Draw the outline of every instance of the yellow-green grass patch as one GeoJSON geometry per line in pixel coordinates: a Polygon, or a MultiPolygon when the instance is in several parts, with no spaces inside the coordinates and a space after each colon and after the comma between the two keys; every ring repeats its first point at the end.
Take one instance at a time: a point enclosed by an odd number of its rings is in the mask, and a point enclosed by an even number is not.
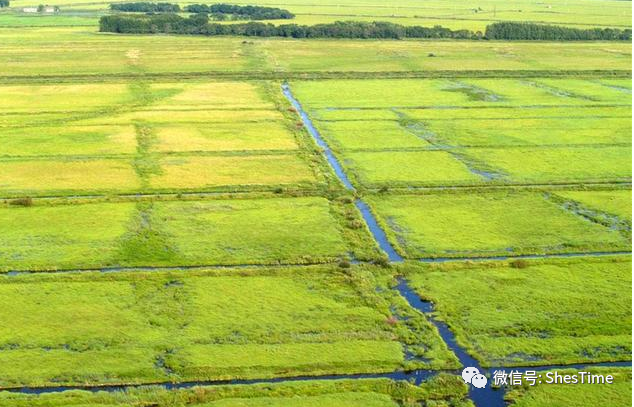
{"type": "Polygon", "coordinates": [[[207,82],[205,83],[193,83],[173,84],[169,83],[153,85],[152,89],[171,89],[176,88],[180,90],[179,93],[152,106],[152,109],[160,110],[165,109],[215,107],[229,109],[237,109],[244,108],[265,110],[274,108],[273,103],[263,99],[263,94],[256,84],[244,82],[207,82]]]}
{"type": "Polygon", "coordinates": [[[551,407],[555,406],[568,407],[584,407],[590,405],[600,405],[606,407],[619,407],[631,404],[632,386],[632,368],[589,367],[581,371],[569,369],[546,372],[540,372],[543,384],[532,386],[525,385],[518,387],[514,387],[505,394],[505,400],[513,407],[551,407]],[[606,379],[609,374],[613,379],[611,383],[603,382],[596,382],[588,384],[589,376],[584,377],[585,384],[580,384],[582,371],[594,376],[599,375],[606,379]],[[578,383],[561,383],[562,376],[573,376],[577,378],[578,383]],[[553,381],[556,373],[558,377],[559,383],[546,383],[547,379],[553,381]]]}
{"type": "Polygon", "coordinates": [[[388,152],[348,152],[344,154],[344,165],[351,173],[360,185],[369,187],[384,186],[421,186],[471,184],[483,183],[483,178],[474,173],[462,162],[446,151],[434,151],[388,152]]]}
{"type": "Polygon", "coordinates": [[[592,181],[622,181],[631,179],[631,147],[596,146],[598,147],[545,147],[541,148],[519,147],[498,149],[488,148],[474,148],[466,150],[467,155],[500,170],[508,176],[508,181],[522,183],[546,183],[592,181]]]}
{"type": "Polygon", "coordinates": [[[555,43],[531,42],[418,41],[328,40],[309,40],[267,39],[254,42],[265,51],[272,66],[285,71],[362,71],[366,72],[401,71],[474,70],[478,71],[495,70],[534,70],[541,71],[554,70],[631,69],[631,48],[628,43],[605,42],[559,42],[555,43]]]}
{"type": "Polygon", "coordinates": [[[409,258],[480,256],[628,250],[630,242],[618,232],[583,218],[546,199],[541,193],[496,193],[371,196],[367,198],[386,230],[391,241],[409,258]]]}
{"type": "Polygon", "coordinates": [[[21,269],[90,268],[114,264],[119,249],[117,241],[124,235],[130,218],[134,212],[134,205],[129,203],[112,204],[106,203],[95,204],[46,207],[35,206],[31,207],[10,207],[0,208],[0,262],[2,270],[21,269]]]}
{"type": "Polygon", "coordinates": [[[294,136],[282,123],[272,121],[257,123],[212,123],[192,125],[170,126],[157,126],[153,130],[157,140],[152,150],[162,152],[226,151],[269,150],[290,150],[299,149],[294,136]]]}
{"type": "MultiPolygon", "coordinates": [[[[200,264],[306,263],[331,261],[348,256],[349,248],[342,235],[341,227],[332,213],[329,203],[325,198],[283,198],[277,199],[154,203],[149,220],[153,228],[149,232],[156,242],[140,240],[134,236],[126,245],[124,252],[130,257],[124,262],[141,265],[150,262],[168,265],[183,264],[195,265],[200,264]],[[164,253],[153,253],[151,244],[156,243],[156,248],[164,253]],[[146,253],[150,260],[138,253],[146,253]]],[[[136,226],[145,229],[142,224],[136,226]]]]}
{"type": "Polygon", "coordinates": [[[0,208],[0,220],[4,233],[0,240],[0,270],[44,270],[133,266],[222,265],[333,262],[351,255],[357,242],[348,239],[361,239],[344,232],[344,226],[329,201],[323,198],[278,198],[266,199],[140,203],[92,204],[49,206],[12,206],[0,208]]]}
{"type": "Polygon", "coordinates": [[[627,106],[596,106],[588,107],[584,106],[566,107],[545,106],[515,107],[494,107],[442,109],[402,109],[410,118],[420,120],[429,120],[433,119],[444,120],[482,120],[487,119],[510,120],[520,119],[524,120],[535,119],[559,119],[573,121],[570,119],[578,119],[603,118],[610,119],[614,118],[625,119],[631,119],[631,107],[627,106]]]}
{"type": "Polygon", "coordinates": [[[537,118],[479,119],[475,118],[468,120],[457,120],[445,119],[424,121],[424,125],[433,135],[444,143],[456,146],[524,146],[600,144],[630,144],[632,131],[631,119],[623,117],[607,118],[603,117],[573,118],[537,118]]]}
{"type": "Polygon", "coordinates": [[[0,194],[6,196],[25,195],[65,194],[95,192],[120,192],[137,190],[141,187],[139,180],[130,160],[114,159],[88,159],[44,160],[34,159],[21,161],[0,161],[0,194]]]}
{"type": "Polygon", "coordinates": [[[314,184],[317,179],[309,164],[303,159],[296,155],[257,155],[253,156],[189,156],[165,157],[158,159],[161,170],[159,174],[151,176],[149,182],[150,188],[157,189],[202,190],[223,187],[237,186],[306,185],[314,184]]]}
{"type": "Polygon", "coordinates": [[[67,126],[63,127],[28,127],[3,130],[0,136],[0,144],[2,148],[0,155],[9,156],[45,156],[68,155],[98,155],[121,154],[135,154],[137,145],[135,130],[133,126],[67,126]]]}
{"type": "Polygon", "coordinates": [[[329,121],[325,121],[316,123],[320,131],[321,135],[327,139],[331,147],[337,149],[379,149],[402,148],[413,148],[428,147],[429,143],[408,130],[397,122],[393,121],[379,120],[361,120],[357,121],[341,121],[337,122],[329,121]]]}
{"type": "MultiPolygon", "coordinates": [[[[192,273],[170,272],[44,276],[40,275],[5,277],[0,279],[0,291],[4,304],[0,313],[8,323],[0,327],[1,361],[7,366],[0,380],[0,387],[205,380],[391,371],[405,366],[404,349],[399,340],[412,333],[404,323],[388,324],[392,307],[402,307],[387,285],[385,278],[377,279],[369,269],[356,270],[364,277],[362,283],[330,267],[322,267],[311,270],[244,270],[238,275],[233,271],[199,272],[192,273]]],[[[444,359],[433,360],[442,365],[453,358],[431,326],[420,314],[412,314],[404,311],[418,326],[427,328],[426,334],[415,339],[431,347],[444,349],[444,359]]]]}
{"type": "Polygon", "coordinates": [[[614,215],[631,222],[632,218],[632,190],[614,190],[612,191],[566,191],[556,192],[556,195],[575,201],[593,210],[599,211],[614,215]]]}
{"type": "Polygon", "coordinates": [[[271,370],[275,375],[284,374],[288,367],[306,364],[314,369],[316,374],[326,373],[353,365],[367,366],[370,371],[383,370],[396,370],[403,364],[402,345],[397,342],[347,340],[342,342],[328,343],[306,343],[253,345],[249,344],[241,345],[193,345],[177,356],[178,363],[193,367],[189,369],[182,369],[182,374],[186,376],[196,376],[204,378],[211,378],[215,377],[226,378],[237,375],[242,376],[254,376],[249,371],[266,370],[271,370]],[[306,355],[310,355],[310,363],[306,361],[306,355]]]}
{"type": "Polygon", "coordinates": [[[0,53],[0,63],[10,75],[28,76],[37,75],[90,75],[153,72],[185,72],[232,71],[245,69],[249,58],[243,54],[244,45],[241,38],[215,38],[199,36],[155,36],[139,35],[119,36],[97,33],[96,25],[94,30],[83,27],[41,27],[0,30],[0,36],[4,45],[0,53]]]}
{"type": "Polygon", "coordinates": [[[76,120],[76,124],[87,125],[118,124],[122,123],[127,125],[131,122],[138,121],[154,124],[197,123],[225,123],[248,122],[279,121],[283,119],[281,113],[275,110],[201,110],[182,111],[154,110],[138,110],[125,113],[109,115],[104,115],[93,118],[76,120]]]}
{"type": "Polygon", "coordinates": [[[619,104],[630,105],[631,101],[627,94],[589,80],[555,79],[460,79],[453,79],[328,80],[293,83],[293,89],[300,101],[310,109],[327,108],[377,108],[466,106],[470,107],[485,106],[546,106],[602,104],[619,104]]]}
{"type": "Polygon", "coordinates": [[[410,279],[418,294],[434,303],[437,317],[445,321],[456,335],[458,342],[486,366],[517,365],[547,365],[610,361],[625,361],[631,359],[632,326],[631,321],[631,259],[610,259],[586,258],[573,260],[567,259],[506,264],[435,267],[412,266],[410,279]]]}
{"type": "Polygon", "coordinates": [[[127,85],[123,84],[60,84],[58,85],[6,85],[0,87],[0,109],[4,112],[26,112],[30,113],[45,112],[86,111],[115,106],[132,100],[127,85]]]}

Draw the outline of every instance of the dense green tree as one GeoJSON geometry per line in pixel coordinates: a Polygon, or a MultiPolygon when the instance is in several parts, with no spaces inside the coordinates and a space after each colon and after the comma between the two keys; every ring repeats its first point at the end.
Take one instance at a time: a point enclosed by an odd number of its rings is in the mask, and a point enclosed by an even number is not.
{"type": "Polygon", "coordinates": [[[165,3],[137,2],[132,3],[120,3],[110,4],[110,9],[115,11],[132,12],[156,13],[177,12],[181,11],[179,4],[165,3]]]}
{"type": "Polygon", "coordinates": [[[487,27],[486,36],[481,33],[467,30],[453,30],[439,26],[429,27],[407,26],[386,22],[369,22],[349,21],[309,26],[293,24],[274,25],[269,23],[254,22],[231,24],[210,23],[207,14],[199,13],[186,18],[173,14],[163,14],[136,16],[132,15],[117,15],[101,17],[100,24],[100,31],[127,33],[164,33],[214,35],[232,35],[266,37],[317,38],[396,39],[409,38],[483,39],[524,40],[631,40],[631,30],[605,29],[593,29],[583,30],[564,27],[531,25],[512,23],[497,23],[487,27]]]}
{"type": "Polygon", "coordinates": [[[628,29],[623,30],[607,28],[596,28],[582,29],[558,26],[527,23],[504,22],[488,25],[486,29],[486,39],[516,40],[536,40],[559,41],[576,41],[599,40],[631,40],[632,30],[628,29]]]}
{"type": "Polygon", "coordinates": [[[214,4],[210,5],[202,4],[193,4],[185,7],[185,11],[192,13],[207,13],[211,15],[213,19],[222,21],[230,16],[235,20],[258,20],[281,19],[291,19],[296,16],[287,10],[278,8],[257,6],[244,6],[224,4],[214,4]]]}

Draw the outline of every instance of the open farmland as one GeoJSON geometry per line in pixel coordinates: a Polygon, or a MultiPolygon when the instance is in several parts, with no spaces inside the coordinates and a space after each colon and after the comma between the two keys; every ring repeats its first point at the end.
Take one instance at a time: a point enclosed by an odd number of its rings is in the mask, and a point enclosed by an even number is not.
{"type": "MultiPolygon", "coordinates": [[[[0,407],[125,406],[184,407],[458,407],[625,406],[631,398],[632,96],[632,43],[620,40],[509,41],[460,37],[408,38],[303,38],[161,33],[164,26],[142,35],[99,31],[99,17],[127,16],[109,8],[111,1],[59,0],[59,13],[27,12],[22,8],[38,6],[30,0],[14,0],[0,10],[0,377],[0,407]],[[614,374],[612,386],[493,385],[494,369],[614,374]],[[484,390],[464,382],[461,371],[476,366],[489,380],[484,390]]],[[[295,14],[293,19],[261,21],[265,24],[327,25],[336,21],[378,22],[484,32],[491,23],[524,22],[587,29],[631,29],[631,3],[611,0],[485,2],[348,0],[320,3],[301,0],[264,0],[231,4],[279,7],[295,14]]],[[[231,15],[220,27],[248,22],[231,15]]]]}

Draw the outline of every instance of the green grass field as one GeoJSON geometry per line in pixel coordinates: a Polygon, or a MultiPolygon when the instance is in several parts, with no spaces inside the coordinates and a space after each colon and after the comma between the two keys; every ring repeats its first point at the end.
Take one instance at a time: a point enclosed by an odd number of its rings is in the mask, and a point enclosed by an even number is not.
{"type": "Polygon", "coordinates": [[[221,407],[283,406],[374,407],[391,407],[406,403],[424,402],[442,407],[467,407],[472,405],[464,399],[467,387],[455,376],[443,374],[418,386],[402,382],[396,382],[386,379],[375,379],[322,381],[318,380],[292,383],[205,387],[200,385],[192,389],[173,391],[154,388],[111,393],[100,392],[95,394],[87,392],[77,391],[60,394],[51,394],[38,396],[0,393],[0,406],[25,407],[50,407],[94,405],[103,406],[125,406],[149,403],[159,403],[159,405],[179,405],[183,403],[188,405],[221,407]]]}
{"type": "Polygon", "coordinates": [[[4,305],[1,310],[5,324],[0,332],[0,340],[4,349],[0,357],[4,367],[0,386],[96,383],[127,383],[175,380],[202,380],[344,373],[391,371],[405,365],[404,345],[411,341],[424,346],[427,366],[453,366],[455,359],[426,320],[405,307],[402,299],[386,288],[387,279],[376,277],[369,268],[361,269],[353,276],[323,266],[307,270],[244,269],[240,272],[175,272],[4,277],[0,283],[4,305]],[[390,324],[391,314],[401,311],[409,320],[390,324]]]}
{"type": "Polygon", "coordinates": [[[631,245],[631,240],[601,224],[591,222],[538,193],[496,193],[408,195],[377,195],[368,199],[394,246],[408,258],[512,255],[596,251],[627,250],[631,245]]]}
{"type": "MultiPolygon", "coordinates": [[[[0,407],[184,407],[414,407],[481,407],[459,375],[460,361],[428,316],[414,309],[394,286],[402,275],[422,298],[433,302],[433,317],[447,323],[461,347],[486,367],[631,361],[631,257],[623,254],[631,250],[632,46],[626,42],[573,42],[261,38],[98,33],[98,18],[109,13],[109,1],[61,0],[57,15],[32,15],[21,8],[39,5],[28,0],[14,0],[0,11],[0,391],[0,407]],[[355,187],[346,189],[307,130],[307,122],[281,93],[286,82],[355,187]],[[390,262],[358,208],[358,200],[365,202],[404,263],[390,262]],[[153,384],[119,391],[6,392],[5,388],[153,384]],[[253,384],[212,384],[208,381],[281,379],[307,375],[311,380],[253,384]],[[369,375],[377,372],[390,378],[319,380],[322,375],[369,375]],[[505,256],[572,254],[576,258],[503,260],[505,256]],[[174,389],[160,383],[197,382],[192,388],[174,389]],[[415,385],[429,369],[436,374],[415,385]],[[412,380],[393,380],[395,372],[412,380]]],[[[287,8],[297,18],[273,23],[319,24],[350,20],[481,30],[495,21],[522,21],[582,28],[631,28],[631,3],[612,0],[482,2],[345,0],[322,3],[297,0],[233,2],[287,8]]],[[[631,369],[605,368],[618,377],[614,386],[549,386],[506,388],[509,407],[627,405],[631,396],[631,369]]]]}
{"type": "Polygon", "coordinates": [[[494,366],[566,364],[593,361],[608,361],[629,360],[631,355],[631,262],[627,259],[587,259],[578,260],[523,261],[519,263],[454,266],[431,266],[411,265],[407,267],[408,276],[419,294],[434,303],[438,318],[446,322],[456,334],[457,340],[486,366],[494,366]]]}
{"type": "Polygon", "coordinates": [[[316,120],[316,125],[330,143],[359,187],[373,188],[499,184],[553,184],[575,182],[603,182],[626,181],[631,180],[631,115],[629,111],[631,103],[630,80],[618,80],[608,83],[594,80],[533,78],[527,79],[454,79],[338,80],[296,82],[294,86],[300,98],[316,120]]]}
{"type": "Polygon", "coordinates": [[[307,263],[335,261],[352,255],[362,259],[376,258],[377,254],[366,230],[358,227],[360,215],[350,204],[330,202],[323,198],[299,198],[256,199],[142,203],[92,203],[72,205],[21,207],[17,206],[0,208],[0,221],[4,232],[0,240],[3,249],[0,253],[2,270],[21,269],[49,270],[73,268],[92,268],[126,266],[152,266],[307,263]]]}
{"type": "MultiPolygon", "coordinates": [[[[515,389],[505,398],[513,407],[539,407],[543,406],[564,407],[578,407],[597,404],[613,407],[628,405],[631,401],[630,395],[632,390],[632,373],[630,369],[595,368],[584,370],[596,375],[611,375],[614,379],[613,384],[597,384],[593,385],[573,384],[546,385],[533,387],[526,386],[515,389]]],[[[580,371],[567,370],[559,372],[561,374],[578,374],[580,371]]]]}

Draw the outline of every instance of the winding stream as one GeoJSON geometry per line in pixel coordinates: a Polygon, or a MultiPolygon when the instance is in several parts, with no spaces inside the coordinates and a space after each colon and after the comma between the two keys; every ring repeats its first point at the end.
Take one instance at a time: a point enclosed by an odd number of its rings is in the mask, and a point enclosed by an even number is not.
{"type": "MultiPolygon", "coordinates": [[[[402,297],[406,299],[410,306],[423,313],[436,328],[449,349],[454,352],[463,367],[474,367],[489,377],[489,384],[482,390],[469,385],[469,397],[477,407],[505,407],[504,388],[494,389],[491,385],[491,374],[495,369],[483,369],[477,360],[470,355],[458,343],[455,336],[446,323],[436,319],[433,314],[433,303],[423,300],[408,284],[404,278],[399,278],[396,288],[402,297]]],[[[298,112],[304,125],[319,146],[323,149],[323,153],[340,180],[348,190],[355,191],[355,190],[340,164],[325,141],[319,133],[297,99],[293,95],[288,84],[284,83],[282,89],[284,94],[298,112]]],[[[366,203],[360,199],[356,199],[355,204],[362,214],[367,226],[381,249],[386,253],[391,262],[402,262],[403,259],[389,242],[385,232],[380,226],[366,203]]],[[[486,257],[481,260],[504,260],[513,258],[579,257],[588,253],[569,253],[568,254],[538,255],[500,256],[486,257]]],[[[589,365],[582,365],[558,366],[546,366],[507,368],[511,370],[523,372],[529,370],[544,370],[567,367],[578,368],[589,365]]],[[[436,262],[463,260],[471,258],[436,258],[432,259],[420,259],[421,261],[436,262]]],[[[414,374],[416,379],[429,377],[434,374],[427,371],[417,371],[426,373],[400,373],[406,376],[414,374]]],[[[631,366],[632,362],[614,362],[616,363],[594,364],[604,366],[631,366]]],[[[592,255],[631,254],[628,252],[597,252],[592,255]]]]}

